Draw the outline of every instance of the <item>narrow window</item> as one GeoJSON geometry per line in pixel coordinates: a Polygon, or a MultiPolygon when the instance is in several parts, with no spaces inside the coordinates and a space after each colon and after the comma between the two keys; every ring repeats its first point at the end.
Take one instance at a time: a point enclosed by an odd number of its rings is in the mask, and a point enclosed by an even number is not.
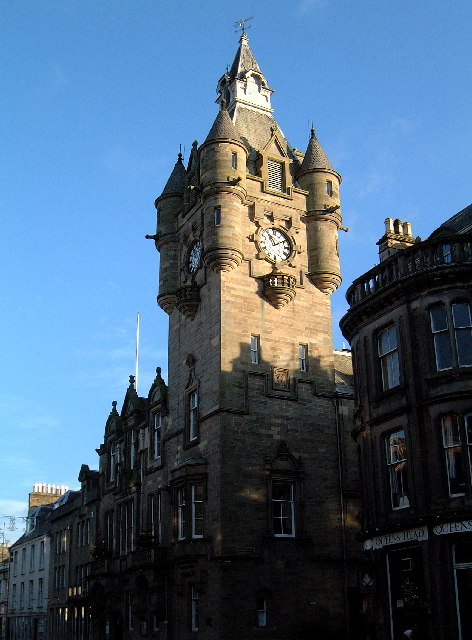
{"type": "Polygon", "coordinates": [[[38,598],[37,607],[42,607],[43,605],[43,578],[39,578],[38,583],[38,598]]]}
{"type": "Polygon", "coordinates": [[[394,326],[390,326],[379,333],[378,338],[378,354],[380,359],[382,378],[383,390],[387,390],[399,385],[400,381],[396,330],[394,326]]]}
{"type": "Polygon", "coordinates": [[[18,585],[14,584],[12,586],[12,607],[15,608],[16,606],[16,598],[17,586],[18,585]]]}
{"type": "Polygon", "coordinates": [[[35,545],[33,544],[30,549],[30,571],[33,571],[35,568],[35,545]]]}
{"type": "Polygon", "coordinates": [[[307,345],[303,344],[299,344],[299,367],[300,371],[305,372],[307,371],[307,345]]]}
{"type": "Polygon", "coordinates": [[[14,556],[14,575],[17,575],[18,569],[18,551],[15,551],[14,556]]]}
{"type": "Polygon", "coordinates": [[[221,224],[221,208],[220,206],[216,206],[215,208],[214,206],[214,223],[215,227],[219,227],[221,224]]]}
{"type": "Polygon", "coordinates": [[[40,543],[40,550],[39,563],[39,567],[40,569],[44,568],[45,558],[45,543],[46,542],[42,541],[40,543]]]}
{"type": "Polygon", "coordinates": [[[458,363],[459,366],[472,366],[472,324],[470,306],[468,303],[454,303],[452,306],[452,312],[458,363]]]}
{"type": "Polygon", "coordinates": [[[436,360],[436,366],[438,371],[452,368],[452,353],[446,309],[444,305],[439,305],[430,309],[431,330],[432,330],[434,345],[436,360]]]}
{"type": "Polygon", "coordinates": [[[161,540],[161,494],[162,493],[158,492],[150,495],[150,520],[151,530],[153,541],[158,542],[161,540]]]}
{"type": "Polygon", "coordinates": [[[133,599],[133,595],[130,591],[128,594],[128,625],[128,630],[132,632],[134,628],[133,623],[133,606],[134,604],[133,599]]]}
{"type": "Polygon", "coordinates": [[[332,181],[328,180],[326,180],[326,194],[331,197],[333,194],[333,186],[332,181]]]}
{"type": "Polygon", "coordinates": [[[191,631],[199,631],[199,595],[196,588],[193,584],[191,587],[191,595],[190,593],[191,599],[191,631]]]}
{"type": "Polygon", "coordinates": [[[251,353],[251,363],[254,364],[258,364],[259,362],[259,347],[260,343],[259,340],[259,336],[253,335],[251,335],[250,343],[251,353]]]}
{"type": "Polygon", "coordinates": [[[257,612],[258,626],[263,627],[267,626],[267,599],[263,597],[257,597],[256,602],[257,608],[257,612]]]}
{"type": "Polygon", "coordinates": [[[109,481],[115,481],[116,471],[117,456],[116,443],[112,442],[110,446],[109,457],[109,481]]]}
{"type": "Polygon", "coordinates": [[[28,598],[28,606],[31,607],[33,606],[33,593],[34,595],[33,586],[33,581],[31,580],[29,581],[28,598]]]}
{"type": "Polygon", "coordinates": [[[393,509],[401,509],[409,506],[407,470],[407,456],[405,431],[402,429],[393,433],[389,434],[386,440],[386,453],[390,487],[391,503],[393,509]]]}
{"type": "Polygon", "coordinates": [[[237,154],[236,152],[232,152],[231,159],[231,164],[233,169],[237,169],[237,154]]]}
{"type": "Polygon", "coordinates": [[[24,573],[26,569],[26,547],[22,549],[21,568],[21,573],[24,573]]]}
{"type": "Polygon", "coordinates": [[[451,496],[464,495],[465,491],[465,479],[463,465],[463,456],[460,435],[460,429],[457,415],[447,415],[442,418],[442,437],[448,482],[449,494],[451,496]]]}
{"type": "Polygon", "coordinates": [[[278,537],[293,537],[295,533],[294,506],[294,487],[293,483],[288,483],[274,482],[272,486],[272,518],[274,535],[278,537]]]}
{"type": "Polygon", "coordinates": [[[183,488],[179,488],[177,491],[177,536],[179,541],[185,539],[185,526],[186,528],[185,515],[186,504],[185,501],[185,493],[183,488]]]}
{"type": "Polygon", "coordinates": [[[469,542],[460,542],[453,545],[454,553],[454,565],[453,563],[455,578],[455,598],[459,630],[459,638],[466,640],[468,635],[470,635],[470,588],[472,576],[472,544],[469,542]]]}
{"type": "Polygon", "coordinates": [[[192,538],[203,538],[203,485],[199,484],[191,485],[192,510],[191,513],[191,520],[192,538]]]}
{"type": "Polygon", "coordinates": [[[192,441],[197,439],[198,433],[198,391],[194,391],[189,394],[188,400],[189,404],[189,440],[192,441]]]}
{"type": "Polygon", "coordinates": [[[114,514],[113,510],[105,511],[104,518],[104,527],[105,539],[106,551],[110,553],[113,551],[114,531],[114,514]]]}
{"type": "Polygon", "coordinates": [[[274,160],[268,159],[268,187],[271,189],[282,192],[284,191],[283,170],[283,163],[274,160]]]}
{"type": "Polygon", "coordinates": [[[130,465],[131,469],[134,469],[136,462],[136,458],[138,442],[138,434],[137,430],[133,429],[130,434],[130,465]]]}
{"type": "Polygon", "coordinates": [[[161,455],[161,451],[162,421],[162,417],[160,413],[156,413],[154,416],[153,441],[153,458],[156,460],[160,459],[161,455]]]}
{"type": "Polygon", "coordinates": [[[24,582],[21,582],[20,585],[20,600],[19,604],[20,608],[24,606],[24,598],[25,586],[24,582]]]}

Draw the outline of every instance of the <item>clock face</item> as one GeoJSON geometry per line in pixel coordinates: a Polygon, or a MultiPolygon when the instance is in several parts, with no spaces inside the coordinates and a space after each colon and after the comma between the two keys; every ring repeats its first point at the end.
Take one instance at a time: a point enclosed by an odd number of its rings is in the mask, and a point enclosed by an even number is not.
{"type": "Polygon", "coordinates": [[[261,248],[272,261],[283,261],[288,259],[292,251],[292,247],[291,242],[287,236],[281,231],[275,228],[270,228],[263,231],[259,240],[259,244],[261,248]]]}
{"type": "Polygon", "coordinates": [[[202,251],[202,244],[200,240],[196,240],[192,246],[188,255],[188,266],[189,272],[194,272],[198,267],[200,263],[202,251]]]}

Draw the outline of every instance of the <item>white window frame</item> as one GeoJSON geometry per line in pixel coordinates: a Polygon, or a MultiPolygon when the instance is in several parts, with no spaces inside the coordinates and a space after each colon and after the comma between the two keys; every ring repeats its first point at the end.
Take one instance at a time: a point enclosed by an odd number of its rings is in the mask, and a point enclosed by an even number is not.
{"type": "MultiPolygon", "coordinates": [[[[456,301],[452,305],[452,315],[454,334],[454,341],[456,350],[458,365],[460,367],[468,367],[472,366],[472,362],[461,362],[461,356],[464,350],[462,348],[458,339],[459,335],[464,335],[467,331],[469,339],[469,342],[472,343],[472,322],[471,305],[467,302],[456,301]],[[467,324],[458,324],[460,319],[456,318],[455,309],[459,306],[466,306],[467,308],[469,319],[467,324]]],[[[471,349],[472,345],[469,344],[468,348],[471,349]]]]}
{"type": "Polygon", "coordinates": [[[185,487],[179,487],[176,492],[177,510],[177,540],[184,540],[186,536],[186,510],[185,487]]]}
{"type": "Polygon", "coordinates": [[[188,394],[188,404],[189,426],[188,432],[189,434],[189,441],[197,440],[198,436],[198,410],[199,402],[198,391],[194,390],[188,394]]]}
{"type": "Polygon", "coordinates": [[[272,494],[271,498],[272,504],[272,520],[274,533],[274,537],[295,537],[295,482],[291,481],[277,480],[272,481],[272,494]],[[289,488],[289,498],[276,498],[275,487],[282,487],[289,488]],[[274,526],[277,521],[278,526],[274,526]],[[285,524],[289,523],[288,528],[285,524]],[[276,533],[277,530],[281,532],[276,533]]]}
{"type": "Polygon", "coordinates": [[[204,514],[204,505],[203,484],[191,484],[191,537],[194,539],[203,538],[204,514]]]}
{"type": "Polygon", "coordinates": [[[377,336],[378,356],[380,361],[380,365],[382,378],[382,387],[384,391],[394,388],[400,384],[400,374],[398,348],[398,339],[395,325],[391,325],[378,332],[377,336]]]}
{"type": "Polygon", "coordinates": [[[408,468],[408,462],[406,440],[406,432],[404,428],[400,428],[386,435],[385,439],[386,453],[386,461],[389,479],[390,501],[392,510],[399,510],[410,506],[409,497],[408,468]],[[394,496],[398,495],[398,499],[394,496]]]}
{"type": "Polygon", "coordinates": [[[450,333],[449,330],[449,321],[446,304],[436,304],[429,309],[430,317],[431,330],[433,337],[433,342],[435,355],[436,367],[437,371],[443,371],[453,368],[453,357],[450,333]],[[439,311],[440,309],[442,313],[442,323],[438,322],[438,315],[432,315],[439,311]],[[447,362],[443,361],[447,359],[447,362]]]}

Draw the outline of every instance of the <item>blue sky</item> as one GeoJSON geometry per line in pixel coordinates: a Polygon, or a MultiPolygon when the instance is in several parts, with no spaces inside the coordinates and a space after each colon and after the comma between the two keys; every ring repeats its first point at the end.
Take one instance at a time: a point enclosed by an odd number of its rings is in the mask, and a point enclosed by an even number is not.
{"type": "MultiPolygon", "coordinates": [[[[233,59],[239,41],[232,24],[240,18],[253,17],[248,33],[253,53],[275,93],[272,99],[277,121],[292,145],[305,150],[312,120],[329,159],[342,176],[342,210],[348,233],[340,234],[343,286],[332,298],[335,326],[346,310],[345,291],[351,281],[378,262],[376,242],[382,234],[386,216],[412,221],[414,235],[425,237],[445,219],[471,203],[472,164],[471,99],[472,76],[472,5],[469,0],[434,1],[310,0],[244,2],[133,0],[6,0],[0,10],[0,42],[2,65],[0,185],[2,303],[0,415],[2,434],[0,454],[0,516],[25,514],[25,500],[35,481],[76,486],[81,463],[97,468],[96,448],[102,441],[104,427],[113,399],[121,405],[134,364],[136,312],[141,318],[139,393],[146,395],[157,365],[166,372],[167,316],[156,306],[158,257],[152,242],[143,238],[155,230],[154,199],[160,194],[182,145],[186,159],[194,139],[204,140],[216,114],[216,82],[233,59]]],[[[343,347],[343,338],[336,328],[334,346],[343,347]]],[[[20,532],[5,530],[6,538],[12,541],[20,532]]]]}

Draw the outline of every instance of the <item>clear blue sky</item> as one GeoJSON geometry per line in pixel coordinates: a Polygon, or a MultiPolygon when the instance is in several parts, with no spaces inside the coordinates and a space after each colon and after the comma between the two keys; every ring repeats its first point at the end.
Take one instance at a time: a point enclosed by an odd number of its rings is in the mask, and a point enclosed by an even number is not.
{"type": "MultiPolygon", "coordinates": [[[[414,235],[427,236],[440,222],[471,203],[472,151],[471,114],[472,5],[470,0],[375,0],[279,0],[250,2],[131,0],[5,0],[1,8],[1,176],[0,201],[2,249],[0,515],[24,514],[26,497],[35,481],[76,486],[81,463],[97,468],[96,448],[102,442],[104,426],[113,400],[120,406],[133,370],[136,312],[141,313],[140,394],[146,395],[158,364],[166,372],[167,316],[156,306],[158,257],[152,242],[143,238],[155,230],[154,198],[160,194],[182,144],[187,158],[193,139],[204,140],[216,114],[216,82],[233,58],[239,42],[232,23],[253,15],[249,43],[274,93],[272,101],[278,123],[293,146],[306,149],[312,120],[326,153],[343,178],[342,199],[344,222],[350,232],[341,235],[343,286],[332,298],[335,326],[346,309],[345,290],[352,280],[377,263],[377,239],[383,234],[385,216],[412,221],[414,235]]],[[[340,349],[343,339],[336,328],[335,345],[340,349]]],[[[6,531],[6,537],[13,540],[19,532],[6,531]]]]}

